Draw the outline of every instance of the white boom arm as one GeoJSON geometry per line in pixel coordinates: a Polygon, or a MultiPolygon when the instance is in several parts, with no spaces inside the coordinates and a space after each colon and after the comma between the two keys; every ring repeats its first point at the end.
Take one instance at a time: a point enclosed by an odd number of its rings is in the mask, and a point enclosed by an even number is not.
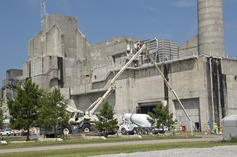
{"type": "Polygon", "coordinates": [[[160,69],[155,62],[151,56],[151,55],[148,48],[146,48],[148,55],[149,58],[159,72],[162,77],[164,80],[167,86],[173,93],[179,103],[185,114],[190,122],[191,128],[191,135],[193,135],[192,123],[191,119],[183,105],[178,96],[167,80],[163,74],[160,69]]]}
{"type": "Polygon", "coordinates": [[[111,93],[116,87],[115,84],[116,79],[122,74],[127,67],[131,64],[133,60],[139,56],[139,54],[143,52],[146,48],[145,43],[141,48],[122,68],[114,77],[111,81],[111,85],[110,87],[103,96],[98,98],[87,110],[89,111],[89,113],[86,113],[86,115],[88,115],[90,117],[98,107],[111,93]],[[91,111],[88,110],[91,108],[92,108],[91,111]]]}
{"type": "Polygon", "coordinates": [[[149,58],[159,72],[168,87],[173,93],[180,105],[187,117],[190,122],[191,126],[191,135],[193,135],[192,124],[191,118],[190,117],[184,107],[178,96],[167,80],[151,56],[151,55],[148,48],[147,48],[145,44],[143,44],[143,45],[140,49],[125,65],[114,77],[111,81],[111,85],[110,87],[103,96],[98,98],[98,99],[86,110],[90,112],[88,113],[87,111],[86,116],[90,117],[92,116],[94,112],[98,107],[111,93],[116,87],[115,84],[116,79],[121,75],[124,71],[132,62],[135,58],[136,58],[145,50],[147,51],[148,55],[149,58]],[[91,109],[91,111],[88,110],[91,109]]]}
{"type": "Polygon", "coordinates": [[[71,112],[69,113],[75,112],[79,112],[83,113],[83,111],[77,109],[68,105],[66,109],[66,111],[71,112]]]}

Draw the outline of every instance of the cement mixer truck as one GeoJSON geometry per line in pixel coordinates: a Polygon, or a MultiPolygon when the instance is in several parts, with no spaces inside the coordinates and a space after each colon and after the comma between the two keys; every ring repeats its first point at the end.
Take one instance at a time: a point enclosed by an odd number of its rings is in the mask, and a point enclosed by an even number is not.
{"type": "Polygon", "coordinates": [[[124,135],[131,134],[143,134],[147,135],[151,133],[155,134],[159,133],[163,133],[165,132],[161,129],[153,127],[149,121],[148,122],[148,118],[152,119],[151,118],[148,114],[140,114],[124,113],[122,117],[122,122],[120,124],[121,129],[121,133],[124,135]]]}

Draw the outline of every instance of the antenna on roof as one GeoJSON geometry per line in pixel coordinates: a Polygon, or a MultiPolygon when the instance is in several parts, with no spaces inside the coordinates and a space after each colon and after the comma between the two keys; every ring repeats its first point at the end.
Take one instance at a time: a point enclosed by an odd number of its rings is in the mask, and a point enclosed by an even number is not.
{"type": "Polygon", "coordinates": [[[48,29],[48,20],[46,10],[46,2],[45,1],[41,1],[41,25],[43,22],[45,18],[45,22],[46,30],[48,29]]]}

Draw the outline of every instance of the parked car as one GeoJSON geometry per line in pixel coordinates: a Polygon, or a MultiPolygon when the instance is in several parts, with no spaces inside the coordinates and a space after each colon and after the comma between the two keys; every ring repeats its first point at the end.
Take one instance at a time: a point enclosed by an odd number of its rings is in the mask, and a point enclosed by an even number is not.
{"type": "Polygon", "coordinates": [[[9,136],[13,134],[12,129],[7,129],[1,132],[0,133],[2,136],[9,136]]]}
{"type": "Polygon", "coordinates": [[[21,136],[27,136],[27,131],[24,130],[21,132],[21,136]]]}

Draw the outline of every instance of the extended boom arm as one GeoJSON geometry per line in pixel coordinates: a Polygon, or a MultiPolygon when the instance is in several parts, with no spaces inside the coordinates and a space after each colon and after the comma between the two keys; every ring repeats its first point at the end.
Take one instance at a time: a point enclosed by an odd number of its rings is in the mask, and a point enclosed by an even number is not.
{"type": "Polygon", "coordinates": [[[127,67],[131,64],[133,60],[139,56],[139,54],[141,54],[146,48],[145,43],[141,48],[122,68],[114,77],[111,81],[111,85],[110,87],[103,96],[98,98],[87,110],[88,112],[89,110],[89,114],[87,111],[86,115],[91,116],[98,107],[112,92],[116,87],[115,84],[116,79],[122,74],[127,67]],[[89,109],[91,108],[92,108],[90,112],[89,109]]]}
{"type": "Polygon", "coordinates": [[[167,86],[173,93],[179,103],[185,114],[190,122],[191,128],[190,127],[191,131],[191,135],[193,135],[192,123],[191,119],[183,105],[178,96],[167,80],[163,74],[160,69],[155,62],[151,56],[151,55],[148,48],[146,48],[146,50],[148,54],[148,56],[151,61],[159,72],[162,77],[164,80],[167,86]]]}
{"type": "Polygon", "coordinates": [[[115,82],[117,79],[125,70],[132,62],[135,58],[136,58],[145,50],[147,51],[148,55],[149,58],[159,72],[168,87],[173,93],[180,105],[187,117],[190,122],[191,126],[191,135],[193,134],[192,127],[192,122],[190,117],[184,107],[182,103],[174,90],[166,79],[165,77],[155,62],[151,56],[151,55],[148,48],[147,48],[145,44],[143,44],[143,45],[140,49],[122,68],[114,77],[111,81],[111,85],[110,87],[103,96],[98,98],[87,110],[90,113],[86,112],[86,116],[87,116],[91,117],[100,104],[109,96],[116,87],[115,82]],[[91,111],[88,110],[92,109],[91,110],[91,111]]]}

